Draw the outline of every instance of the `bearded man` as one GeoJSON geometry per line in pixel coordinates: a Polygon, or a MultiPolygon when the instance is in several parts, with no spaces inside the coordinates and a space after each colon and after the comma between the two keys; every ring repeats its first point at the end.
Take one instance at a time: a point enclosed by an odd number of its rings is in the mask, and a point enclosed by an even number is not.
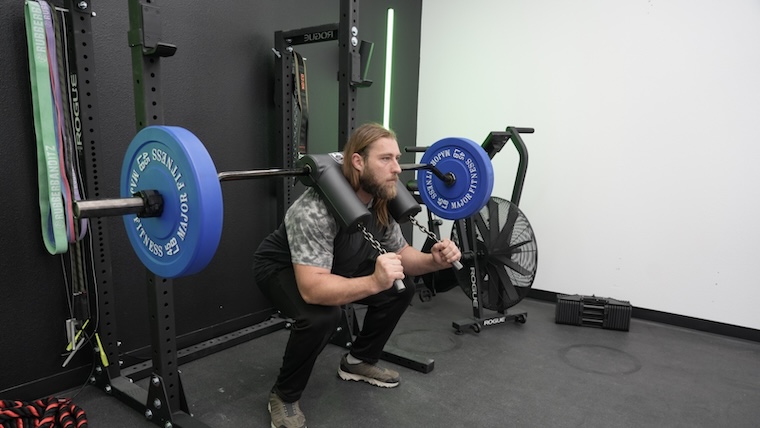
{"type": "Polygon", "coordinates": [[[408,280],[405,291],[399,293],[393,287],[393,281],[448,268],[461,257],[460,251],[452,241],[445,239],[432,247],[431,253],[424,253],[410,246],[405,239],[397,222],[388,214],[388,202],[396,196],[396,184],[401,172],[399,161],[401,155],[395,133],[378,124],[370,123],[357,128],[344,148],[342,171],[361,202],[367,206],[372,216],[365,226],[388,253],[380,255],[361,234],[343,229],[332,215],[314,187],[308,188],[288,209],[283,224],[263,241],[255,253],[254,262],[255,279],[262,292],[282,314],[294,320],[278,377],[268,397],[272,428],[300,428],[306,426],[305,417],[300,408],[300,399],[309,379],[316,360],[341,321],[342,312],[341,305],[356,303],[368,306],[361,328],[349,352],[343,356],[338,366],[338,376],[344,380],[363,381],[376,386],[391,388],[399,385],[400,373],[377,365],[380,356],[395,327],[414,296],[414,285],[408,280]]]}

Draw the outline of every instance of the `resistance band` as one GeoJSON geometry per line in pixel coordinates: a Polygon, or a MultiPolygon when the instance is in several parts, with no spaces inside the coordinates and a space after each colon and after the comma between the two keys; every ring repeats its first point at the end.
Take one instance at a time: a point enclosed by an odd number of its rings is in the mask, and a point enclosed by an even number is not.
{"type": "Polygon", "coordinates": [[[87,219],[75,220],[73,213],[73,201],[82,199],[79,181],[79,149],[72,137],[72,105],[70,97],[67,33],[65,27],[65,17],[60,16],[47,1],[26,0],[25,5],[25,17],[29,57],[35,132],[37,145],[39,198],[43,239],[46,248],[50,254],[61,254],[67,251],[69,243],[76,245],[85,235],[88,225],[87,219]]]}
{"type": "Polygon", "coordinates": [[[64,128],[62,107],[61,86],[59,77],[58,52],[52,7],[45,0],[40,3],[45,25],[46,41],[53,105],[54,110],[53,121],[58,152],[61,183],[61,192],[64,202],[64,213],[67,229],[67,240],[71,243],[76,242],[74,229],[73,206],[71,188],[68,181],[66,151],[62,129],[64,128]]]}
{"type": "Polygon", "coordinates": [[[25,18],[36,145],[37,149],[38,185],[42,235],[46,250],[51,254],[62,254],[73,248],[70,254],[70,266],[72,273],[72,292],[75,305],[70,301],[70,315],[89,318],[89,307],[86,296],[87,280],[84,274],[83,255],[79,240],[86,234],[88,223],[84,221],[75,221],[73,210],[74,201],[80,199],[78,175],[79,158],[72,132],[72,110],[79,107],[71,105],[67,38],[66,17],[46,1],[26,0],[25,5],[25,18]]]}
{"type": "MultiPolygon", "coordinates": [[[[68,38],[67,20],[63,10],[53,14],[55,44],[56,69],[53,92],[56,98],[57,115],[60,119],[57,124],[58,133],[60,140],[62,176],[69,178],[70,192],[63,192],[70,200],[80,201],[83,195],[80,189],[79,170],[81,151],[81,138],[77,140],[74,136],[72,123],[79,119],[72,115],[79,112],[79,105],[72,105],[71,89],[71,82],[76,82],[76,75],[71,75],[68,38]]],[[[87,287],[84,272],[84,261],[83,246],[81,242],[87,232],[88,222],[86,218],[75,220],[68,210],[67,221],[68,231],[70,267],[71,271],[71,290],[73,294],[72,314],[76,317],[89,318],[89,307],[86,296],[87,287]]],[[[78,91],[75,98],[78,104],[78,91]]],[[[72,209],[70,202],[66,207],[72,209]]]]}
{"type": "Polygon", "coordinates": [[[50,70],[47,53],[45,25],[42,6],[34,1],[25,1],[25,16],[34,120],[37,149],[39,200],[43,238],[47,251],[51,254],[63,254],[68,248],[64,207],[61,189],[61,178],[56,135],[52,125],[55,121],[51,88],[50,70]]]}
{"type": "Polygon", "coordinates": [[[293,138],[292,142],[293,154],[293,162],[297,161],[301,156],[307,153],[308,126],[309,110],[305,58],[293,50],[293,101],[292,117],[293,127],[293,138]]]}
{"type": "MultiPolygon", "coordinates": [[[[60,88],[56,93],[60,95],[61,103],[62,122],[59,126],[63,140],[65,169],[70,181],[71,193],[75,201],[83,200],[84,196],[84,190],[80,185],[81,178],[80,173],[80,160],[83,149],[81,139],[74,138],[75,136],[73,124],[79,120],[79,99],[77,91],[75,103],[70,94],[77,88],[72,88],[71,82],[76,82],[76,75],[71,74],[71,62],[73,55],[69,56],[68,30],[64,11],[60,10],[54,17],[58,74],[60,88]]],[[[79,246],[79,240],[83,239],[88,227],[89,221],[85,217],[74,222],[74,231],[69,234],[77,238],[74,245],[79,246]]]]}

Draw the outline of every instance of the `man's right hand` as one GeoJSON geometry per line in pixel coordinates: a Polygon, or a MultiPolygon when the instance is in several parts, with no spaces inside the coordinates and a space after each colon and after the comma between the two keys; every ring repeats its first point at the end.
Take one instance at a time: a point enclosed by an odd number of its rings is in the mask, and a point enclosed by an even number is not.
{"type": "Polygon", "coordinates": [[[391,288],[393,286],[393,282],[398,279],[404,279],[405,275],[404,276],[403,266],[401,262],[401,256],[396,253],[390,252],[385,254],[381,254],[377,259],[375,265],[375,272],[371,275],[375,278],[375,282],[381,287],[378,292],[391,288]]]}

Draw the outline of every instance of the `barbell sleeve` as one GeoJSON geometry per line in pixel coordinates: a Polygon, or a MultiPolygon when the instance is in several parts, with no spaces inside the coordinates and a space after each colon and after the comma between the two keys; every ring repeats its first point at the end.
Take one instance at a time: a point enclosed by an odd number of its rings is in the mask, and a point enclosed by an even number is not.
{"type": "Polygon", "coordinates": [[[452,185],[457,178],[450,172],[444,173],[435,166],[431,164],[399,164],[400,168],[405,171],[414,170],[429,170],[438,178],[448,185],[452,185]]]}
{"type": "Polygon", "coordinates": [[[74,204],[74,215],[78,218],[102,217],[126,215],[131,214],[137,214],[143,211],[144,207],[143,199],[138,196],[130,198],[121,198],[94,200],[88,200],[76,201],[74,204]]]}
{"type": "Polygon", "coordinates": [[[75,201],[73,208],[75,217],[80,218],[119,216],[135,214],[139,217],[157,217],[161,215],[163,211],[163,198],[157,190],[144,190],[136,193],[133,197],[127,198],[119,198],[92,200],[85,200],[75,201]]]}
{"type": "MultiPolygon", "coordinates": [[[[107,217],[135,214],[141,217],[155,217],[160,215],[162,211],[163,199],[156,190],[147,190],[140,192],[129,198],[116,198],[92,200],[83,200],[74,202],[74,215],[78,218],[107,217]]],[[[307,166],[303,168],[284,169],[280,168],[259,170],[229,171],[218,173],[218,180],[223,181],[229,181],[281,176],[301,176],[310,174],[311,168],[307,166]]]]}

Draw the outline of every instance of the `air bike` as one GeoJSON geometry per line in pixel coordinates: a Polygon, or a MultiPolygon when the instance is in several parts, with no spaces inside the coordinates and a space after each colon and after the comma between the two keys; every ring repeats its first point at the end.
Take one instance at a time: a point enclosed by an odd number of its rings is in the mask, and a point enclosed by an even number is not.
{"type": "MultiPolygon", "coordinates": [[[[518,207],[524,183],[528,160],[527,149],[520,135],[534,132],[533,128],[509,127],[503,132],[491,132],[481,146],[491,160],[511,140],[520,156],[511,200],[490,196],[486,204],[475,214],[464,218],[448,217],[449,210],[435,210],[435,204],[427,203],[428,229],[420,228],[428,237],[422,248],[423,253],[429,251],[440,235],[441,218],[454,221],[451,232],[451,239],[461,248],[463,268],[445,270],[420,276],[415,279],[420,298],[423,302],[428,301],[438,293],[448,291],[458,285],[472,301],[472,317],[452,322],[457,334],[462,334],[464,329],[469,328],[479,333],[483,327],[501,324],[511,321],[526,323],[527,312],[506,312],[526,297],[534,280],[537,267],[537,244],[533,230],[525,215],[518,207]]],[[[412,181],[406,184],[418,200],[427,199],[425,183],[412,181]]],[[[404,150],[423,152],[423,163],[428,155],[425,147],[408,147],[404,150]]]]}

